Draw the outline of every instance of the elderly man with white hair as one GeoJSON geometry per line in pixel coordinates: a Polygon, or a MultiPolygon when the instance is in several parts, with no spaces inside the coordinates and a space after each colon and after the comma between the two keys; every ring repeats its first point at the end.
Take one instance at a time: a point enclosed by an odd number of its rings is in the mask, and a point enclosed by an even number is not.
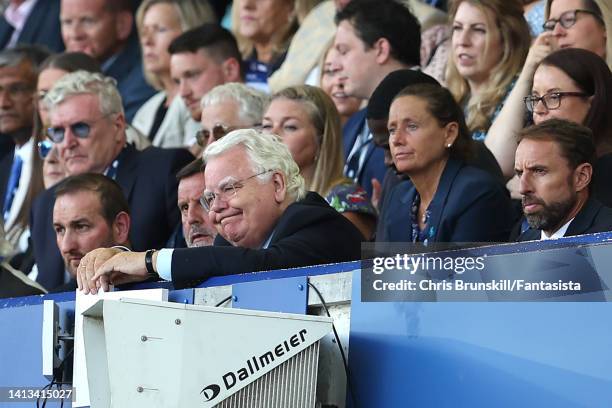
{"type": "Polygon", "coordinates": [[[241,83],[226,83],[215,87],[204,96],[201,101],[202,112],[200,121],[202,128],[196,135],[197,144],[204,148],[233,130],[258,127],[261,125],[263,114],[270,98],[267,94],[241,83]]]}
{"type": "MultiPolygon", "coordinates": [[[[177,206],[177,187],[176,172],[193,159],[192,155],[185,149],[163,149],[152,147],[140,152],[126,142],[126,120],[121,98],[114,79],[95,73],[76,71],[60,78],[42,101],[48,106],[50,126],[47,134],[57,147],[59,158],[69,176],[87,173],[99,173],[113,179],[120,185],[133,213],[130,240],[136,250],[163,247],[180,219],[177,206]]],[[[39,272],[37,281],[49,290],[65,283],[69,278],[56,243],[52,220],[52,211],[55,200],[53,187],[40,194],[33,206],[31,226],[35,257],[39,272]]]]}
{"type": "Polygon", "coordinates": [[[118,284],[143,280],[155,273],[179,287],[194,286],[211,276],[224,275],[354,260],[360,257],[361,234],[353,225],[315,193],[306,191],[298,167],[286,146],[275,135],[263,134],[251,129],[235,130],[210,145],[204,153],[206,189],[202,196],[202,204],[208,211],[208,215],[219,233],[212,247],[152,250],[144,252],[125,252],[112,248],[93,250],[81,262],[78,272],[78,285],[85,293],[96,292],[100,287],[106,290],[109,283],[118,284]]]}

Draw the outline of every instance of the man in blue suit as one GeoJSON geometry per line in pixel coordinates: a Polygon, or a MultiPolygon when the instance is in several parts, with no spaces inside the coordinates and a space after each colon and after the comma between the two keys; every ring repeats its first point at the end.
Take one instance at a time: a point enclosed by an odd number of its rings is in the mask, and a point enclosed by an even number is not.
{"type": "Polygon", "coordinates": [[[592,196],[591,187],[593,177],[608,177],[608,174],[593,174],[596,152],[591,130],[581,125],[558,119],[552,119],[526,129],[521,132],[515,158],[515,171],[519,179],[519,191],[522,197],[522,209],[530,227],[518,237],[518,241],[555,239],[562,237],[601,232],[612,231],[612,209],[604,206],[592,196]]]}
{"type": "MultiPolygon", "coordinates": [[[[98,173],[114,179],[121,187],[133,214],[131,226],[130,241],[135,249],[159,248],[164,246],[180,219],[177,203],[177,188],[176,171],[194,159],[192,155],[185,149],[163,149],[151,147],[143,151],[138,151],[126,142],[125,128],[126,124],[120,97],[112,79],[99,74],[77,71],[61,78],[48,93],[43,102],[48,107],[50,124],[49,137],[56,143],[61,161],[64,165],[68,176],[86,173],[98,173]]],[[[40,194],[33,206],[31,226],[34,254],[39,273],[36,280],[50,290],[65,283],[64,265],[55,240],[55,232],[52,225],[52,212],[54,201],[54,188],[40,194]]]]}
{"type": "Polygon", "coordinates": [[[11,0],[2,17],[0,17],[0,49],[12,47],[18,44],[35,44],[44,46],[50,50],[56,52],[60,52],[64,50],[64,44],[62,40],[59,20],[60,0],[11,0]]]}
{"type": "Polygon", "coordinates": [[[78,51],[86,53],[94,58],[101,64],[103,73],[108,76],[113,77],[117,82],[117,86],[122,97],[126,120],[130,122],[140,106],[154,94],[155,90],[147,84],[144,78],[140,48],[136,32],[134,28],[134,20],[130,0],[62,0],[60,13],[62,37],[68,51],[78,51]]]}
{"type": "MultiPolygon", "coordinates": [[[[368,99],[381,81],[390,73],[399,69],[418,68],[420,61],[420,25],[418,21],[404,5],[395,1],[353,0],[336,15],[337,31],[334,43],[336,51],[332,66],[336,71],[347,95],[364,99],[368,99]]],[[[345,164],[344,174],[364,187],[370,196],[372,195],[372,178],[382,182],[386,171],[383,149],[375,146],[372,135],[366,124],[366,109],[362,109],[353,115],[344,126],[343,135],[345,164]]]]}

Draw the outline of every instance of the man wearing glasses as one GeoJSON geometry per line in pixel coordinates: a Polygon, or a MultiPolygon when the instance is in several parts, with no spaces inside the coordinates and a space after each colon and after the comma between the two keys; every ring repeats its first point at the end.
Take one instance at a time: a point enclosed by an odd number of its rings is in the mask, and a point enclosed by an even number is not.
{"type": "Polygon", "coordinates": [[[204,152],[206,189],[201,201],[219,234],[212,247],[152,250],[144,252],[122,252],[118,249],[98,249],[85,256],[80,263],[77,275],[78,286],[86,293],[97,292],[98,282],[105,291],[109,283],[118,284],[145,280],[150,274],[159,274],[162,278],[173,281],[175,287],[194,286],[212,276],[225,275],[355,260],[360,258],[361,233],[349,221],[327,204],[325,200],[315,193],[305,191],[304,182],[289,151],[277,137],[250,129],[234,131],[210,145],[204,152]]]}
{"type": "Polygon", "coordinates": [[[519,144],[516,152],[515,171],[519,181],[519,191],[522,197],[523,212],[530,228],[519,236],[518,241],[554,239],[561,237],[608,231],[612,231],[612,209],[606,207],[591,197],[590,187],[593,176],[593,165],[595,158],[595,149],[592,132],[589,128],[565,120],[551,119],[523,130],[519,135],[519,144]]]}
{"type": "MultiPolygon", "coordinates": [[[[139,152],[131,144],[126,144],[125,117],[120,97],[113,79],[100,74],[78,71],[61,77],[43,100],[49,110],[50,127],[47,132],[49,137],[55,144],[67,176],[93,172],[105,175],[114,180],[121,186],[133,213],[130,239],[135,249],[160,248],[165,244],[180,219],[177,205],[177,181],[174,175],[182,167],[194,159],[185,149],[161,149],[152,147],[139,152]]],[[[35,257],[39,272],[37,281],[50,290],[64,283],[63,263],[55,241],[55,234],[52,227],[53,189],[44,191],[34,204],[32,220],[32,235],[35,257]]]]}
{"type": "Polygon", "coordinates": [[[7,238],[14,248],[20,252],[26,251],[27,244],[20,247],[20,242],[28,242],[23,236],[28,224],[28,215],[32,198],[28,196],[30,185],[35,140],[32,136],[34,100],[38,65],[48,56],[47,52],[33,46],[22,46],[0,52],[0,138],[5,139],[2,144],[6,146],[6,150],[0,161],[0,202],[2,206],[2,222],[7,238]]]}

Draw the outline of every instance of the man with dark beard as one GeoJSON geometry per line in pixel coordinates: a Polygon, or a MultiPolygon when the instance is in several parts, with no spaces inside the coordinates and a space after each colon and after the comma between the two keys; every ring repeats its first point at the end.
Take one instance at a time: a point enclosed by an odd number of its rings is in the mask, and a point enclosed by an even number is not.
{"type": "Polygon", "coordinates": [[[58,184],[55,190],[55,201],[53,211],[53,227],[55,231],[57,244],[65,264],[66,271],[65,284],[55,288],[51,288],[51,292],[74,291],[77,286],[75,275],[81,259],[88,252],[100,247],[120,246],[125,247],[130,246],[128,235],[129,235],[131,222],[129,206],[120,186],[110,178],[100,174],[85,173],[79,175],[68,177],[58,184]]]}
{"type": "Polygon", "coordinates": [[[592,132],[586,127],[568,121],[552,119],[523,130],[519,136],[519,143],[515,158],[515,171],[520,180],[520,193],[522,197],[522,208],[530,228],[518,237],[519,241],[554,239],[562,237],[599,232],[612,231],[612,209],[605,207],[589,195],[593,176],[606,176],[593,174],[593,165],[596,155],[592,132]]]}

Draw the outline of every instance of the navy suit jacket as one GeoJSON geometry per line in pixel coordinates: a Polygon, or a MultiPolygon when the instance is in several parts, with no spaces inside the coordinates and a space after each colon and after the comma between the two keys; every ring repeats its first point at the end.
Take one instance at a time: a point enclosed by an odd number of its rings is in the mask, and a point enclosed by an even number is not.
{"type": "Polygon", "coordinates": [[[121,95],[126,116],[126,119],[130,124],[137,111],[149,98],[153,96],[156,92],[145,80],[143,72],[142,60],[140,47],[137,36],[133,33],[122,51],[116,55],[114,60],[108,67],[104,66],[103,73],[117,80],[117,87],[121,95]]]}
{"type": "MultiPolygon", "coordinates": [[[[357,183],[365,189],[369,197],[372,197],[372,178],[376,178],[382,184],[387,169],[384,163],[384,149],[376,146],[371,139],[365,146],[367,151],[364,163],[361,169],[357,174],[357,183]]],[[[344,158],[346,162],[356,140],[357,136],[361,134],[366,123],[366,109],[364,108],[352,115],[343,127],[343,136],[344,158]]],[[[345,176],[349,177],[346,173],[345,176]]]]}
{"type": "MultiPolygon", "coordinates": [[[[175,227],[180,221],[180,215],[177,205],[177,189],[178,183],[175,177],[177,171],[194,159],[186,149],[164,149],[150,147],[143,151],[138,151],[128,144],[119,156],[119,165],[115,180],[121,187],[130,207],[131,215],[130,241],[134,250],[140,251],[152,248],[163,248],[175,227]]],[[[52,220],[53,208],[55,200],[54,194],[55,188],[53,187],[39,194],[33,205],[31,223],[31,232],[36,263],[39,271],[37,281],[47,289],[52,289],[63,284],[64,272],[65,267],[57,245],[52,220]]]]}
{"type": "Polygon", "coordinates": [[[14,158],[14,145],[13,148],[7,151],[4,155],[0,157],[0,209],[3,208],[8,181],[9,179],[14,158]]]}
{"type": "MultiPolygon", "coordinates": [[[[602,232],[612,231],[612,208],[606,207],[594,198],[589,198],[583,207],[578,213],[574,219],[570,224],[564,236],[571,236],[602,232]]],[[[529,228],[518,237],[517,241],[541,240],[541,230],[529,228]]]]}
{"type": "MultiPolygon", "coordinates": [[[[61,36],[60,13],[60,0],[38,0],[27,19],[16,43],[37,44],[45,46],[54,52],[60,52],[64,50],[64,44],[61,36]]],[[[14,30],[12,26],[5,20],[3,16],[0,16],[0,48],[4,49],[9,41],[14,30]]]]}
{"type": "Polygon", "coordinates": [[[175,249],[172,256],[172,279],[176,288],[195,286],[211,276],[224,275],[298,267],[318,264],[359,260],[360,256],[362,235],[353,224],[334,209],[318,194],[309,192],[304,199],[289,205],[276,224],[269,246],[265,249],[250,249],[233,246],[218,234],[214,246],[183,249],[175,249]]]}
{"type": "MultiPolygon", "coordinates": [[[[503,242],[507,240],[515,218],[508,193],[504,186],[490,174],[478,168],[467,165],[457,160],[449,159],[440,179],[438,187],[429,208],[431,212],[427,228],[434,228],[434,235],[430,242],[455,242],[459,243],[480,242],[503,242]]],[[[389,194],[385,208],[379,219],[383,224],[380,235],[375,239],[380,242],[412,242],[411,207],[417,191],[411,181],[407,180],[399,183],[389,194]]]]}

